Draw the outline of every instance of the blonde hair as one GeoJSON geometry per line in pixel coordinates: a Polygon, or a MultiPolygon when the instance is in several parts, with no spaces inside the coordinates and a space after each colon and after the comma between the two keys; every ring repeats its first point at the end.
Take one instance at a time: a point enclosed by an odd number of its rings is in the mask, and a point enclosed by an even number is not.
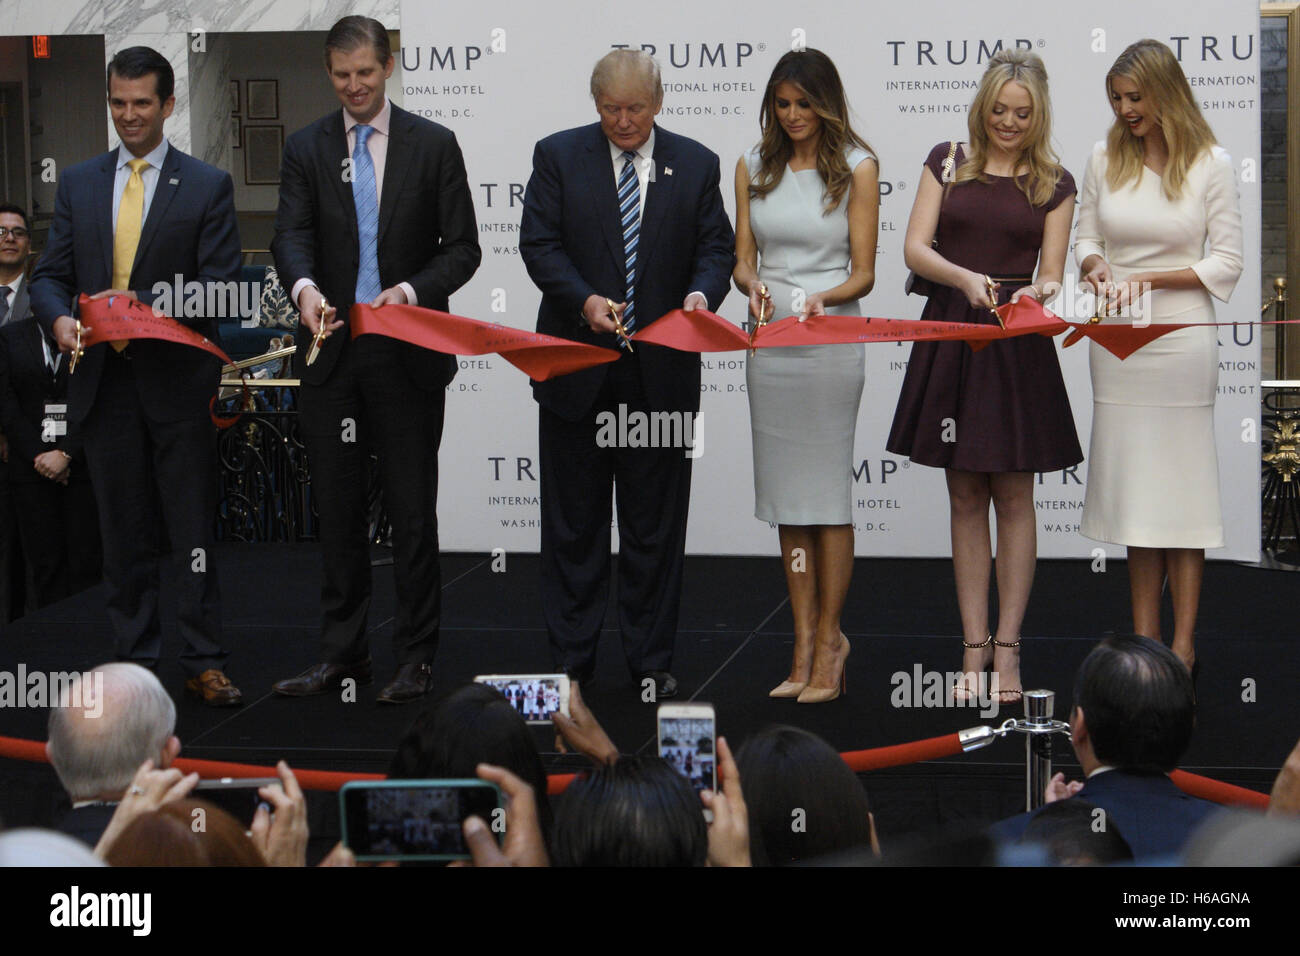
{"type": "Polygon", "coordinates": [[[599,102],[601,95],[619,86],[625,89],[639,87],[650,99],[651,104],[658,106],[662,101],[663,91],[659,64],[645,51],[618,48],[604,55],[594,66],[590,81],[590,92],[593,99],[599,102]]]}
{"type": "Polygon", "coordinates": [[[762,137],[758,148],[759,168],[752,177],[749,192],[751,199],[765,196],[779,185],[793,153],[793,144],[779,122],[776,111],[776,89],[784,83],[790,83],[804,95],[821,122],[817,155],[817,170],[823,182],[824,216],[837,209],[852,185],[853,171],[846,160],[846,151],[851,148],[861,149],[876,159],[874,151],[852,128],[846,97],[841,79],[832,61],[821,50],[809,49],[787,52],[776,64],[765,89],[760,119],[762,137]]]}
{"type": "MultiPolygon", "coordinates": [[[[1180,65],[1169,47],[1155,39],[1142,39],[1128,46],[1115,61],[1105,78],[1107,96],[1114,104],[1112,82],[1115,77],[1124,77],[1136,85],[1143,100],[1149,101],[1153,109],[1152,119],[1160,126],[1170,156],[1162,178],[1162,190],[1168,199],[1177,199],[1182,193],[1188,171],[1202,153],[1218,143],[1196,103],[1180,65]]],[[[1144,163],[1144,146],[1116,109],[1115,120],[1107,136],[1107,182],[1112,191],[1140,179],[1144,163]]]]}
{"type": "Polygon", "coordinates": [[[1004,86],[1009,82],[1017,82],[1027,91],[1031,103],[1030,124],[1016,165],[1027,164],[1028,174],[1016,183],[1033,206],[1044,206],[1050,201],[1064,172],[1051,146],[1051,121],[1047,74],[1041,59],[1033,53],[1022,49],[1006,49],[998,52],[990,60],[968,112],[969,153],[958,169],[951,185],[974,181],[988,182],[985,167],[989,151],[987,120],[1004,86]]]}

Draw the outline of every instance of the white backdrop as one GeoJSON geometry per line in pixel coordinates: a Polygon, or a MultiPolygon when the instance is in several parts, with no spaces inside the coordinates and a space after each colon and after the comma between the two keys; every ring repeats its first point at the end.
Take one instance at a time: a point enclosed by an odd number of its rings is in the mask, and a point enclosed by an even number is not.
{"type": "MultiPolygon", "coordinates": [[[[518,256],[518,230],[534,142],[549,133],[598,119],[587,87],[592,64],[612,46],[646,47],[660,60],[666,91],[659,125],[699,140],[720,155],[724,198],[733,212],[732,176],[737,158],[757,140],[761,95],[775,61],[797,42],[823,50],[837,63],[859,129],[881,160],[880,238],[875,289],[862,303],[867,315],[918,318],[924,301],[903,294],[902,242],[917,176],[933,144],[966,136],[966,111],[990,54],[1003,45],[1027,46],[1043,57],[1051,80],[1055,148],[1080,185],[1092,144],[1105,136],[1111,116],[1102,80],[1112,61],[1130,42],[1150,35],[1174,48],[1208,120],[1237,165],[1245,237],[1245,268],[1229,306],[1219,306],[1220,322],[1258,318],[1260,207],[1257,170],[1260,135],[1258,8],[1255,0],[1133,3],[1129,0],[1098,0],[1087,7],[1030,13],[1014,2],[865,5],[858,0],[820,0],[805,5],[749,0],[741,17],[725,6],[678,0],[613,5],[597,0],[566,0],[562,5],[502,0],[470,10],[425,3],[402,4],[401,98],[407,108],[454,129],[463,148],[479,221],[484,263],[472,281],[452,299],[453,312],[532,329],[539,297],[518,256]]],[[[465,359],[449,394],[441,457],[440,530],[444,549],[534,551],[538,548],[537,413],[525,376],[495,356],[465,359]]],[[[911,344],[867,345],[867,375],[855,445],[854,516],[858,556],[947,556],[950,552],[946,494],[941,470],[912,465],[884,449],[911,344]]],[[[753,517],[752,454],[744,372],[745,352],[703,355],[703,455],[695,461],[688,541],[690,553],[775,554],[776,531],[753,517]]],[[[1209,558],[1255,560],[1259,557],[1259,447],[1242,423],[1259,419],[1259,329],[1242,326],[1222,329],[1217,425],[1227,546],[1209,558]]],[[[1087,556],[1097,545],[1078,534],[1087,460],[1075,470],[1040,475],[1036,495],[1041,557],[1087,556]]],[[[1059,352],[1085,456],[1092,416],[1086,344],[1059,352]]],[[[738,323],[744,320],[745,302],[734,290],[719,311],[738,323]]]]}

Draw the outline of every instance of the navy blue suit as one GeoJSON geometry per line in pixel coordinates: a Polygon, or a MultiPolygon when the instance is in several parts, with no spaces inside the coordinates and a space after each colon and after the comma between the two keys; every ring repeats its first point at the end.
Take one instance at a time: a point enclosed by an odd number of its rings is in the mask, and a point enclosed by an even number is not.
{"type": "MultiPolygon", "coordinates": [[[[677,623],[690,486],[690,460],[681,448],[598,448],[598,416],[626,404],[628,412],[692,414],[699,409],[700,355],[640,343],[615,362],[532,385],[539,411],[542,581],[543,607],[556,665],[581,678],[590,673],[605,612],[610,571],[611,491],[617,483],[620,546],[619,621],[627,663],[634,674],[669,668],[677,623]]],[[[591,294],[623,302],[627,297],[624,248],[610,144],[598,123],[554,134],[536,144],[521,225],[520,252],[531,278],[543,292],[536,328],[538,332],[616,349],[615,336],[590,331],[581,312],[591,294]]],[[[639,329],[680,306],[690,292],[702,292],[715,311],[726,296],[734,263],[734,233],[721,201],[719,158],[701,144],[656,126],[651,176],[641,217],[633,292],[639,329]]]]}
{"type": "MultiPolygon", "coordinates": [[[[1075,798],[1092,804],[1104,810],[1131,848],[1137,861],[1160,857],[1172,857],[1180,851],[1193,831],[1219,807],[1215,804],[1192,796],[1179,789],[1164,773],[1143,773],[1121,770],[1111,770],[1090,777],[1075,798]]],[[[1009,818],[994,825],[989,832],[997,839],[1008,842],[1018,840],[1038,810],[1009,818]]]]}
{"type": "MultiPolygon", "coordinates": [[[[101,521],[107,608],[117,641],[117,658],[156,665],[160,650],[158,599],[159,512],[165,523],[176,572],[178,631],[187,644],[180,661],[190,677],[223,666],[227,655],[220,643],[219,595],[213,550],[217,479],[214,430],[208,404],[218,387],[220,362],[202,350],[162,341],[135,340],[120,354],[105,343],[89,348],[68,383],[69,418],[80,425],[101,521]]],[[[230,175],[169,146],[144,223],[128,285],[143,302],[157,302],[156,283],[237,282],[241,256],[230,175]]],[[[76,296],[110,289],[113,263],[113,191],[118,151],[114,150],[61,173],[47,246],[32,277],[32,310],[49,334],[58,316],[74,315],[76,296]]],[[[179,321],[214,339],[216,316],[177,317],[179,321]]]]}

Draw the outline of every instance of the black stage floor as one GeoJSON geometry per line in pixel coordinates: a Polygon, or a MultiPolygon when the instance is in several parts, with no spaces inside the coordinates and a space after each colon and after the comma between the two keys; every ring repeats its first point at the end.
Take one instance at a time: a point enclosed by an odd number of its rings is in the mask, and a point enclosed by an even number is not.
{"type": "MultiPolygon", "coordinates": [[[[785,722],[819,733],[841,752],[905,742],[1019,715],[982,716],[973,707],[894,707],[895,672],[957,670],[961,657],[951,563],[945,560],[859,559],[842,624],[852,643],[846,696],[825,706],[769,700],[765,694],[787,674],[793,635],[782,574],[777,558],[696,557],[688,559],[674,668],[682,689],[678,699],[710,701],[717,709],[719,730],[736,746],[761,726],[785,722]]],[[[371,628],[377,680],[349,704],[334,697],[287,699],[272,695],[270,684],[316,661],[319,552],[315,545],[225,545],[219,553],[226,636],[233,652],[227,672],[243,691],[246,704],[237,710],[211,710],[184,696],[176,637],[165,638],[160,676],[178,700],[178,729],[184,756],[269,764],[283,756],[294,767],[382,772],[417,705],[383,707],[374,698],[394,668],[390,634],[394,603],[391,566],[376,566],[371,628]]],[[[1183,768],[1265,792],[1300,732],[1300,656],[1296,652],[1299,575],[1224,563],[1206,569],[1197,647],[1200,663],[1198,728],[1183,768]]],[[[436,694],[480,673],[548,671],[551,663],[539,609],[538,562],[534,555],[508,555],[505,572],[494,572],[486,555],[444,554],[443,628],[436,666],[436,694]]],[[[1057,716],[1067,717],[1073,672],[1094,642],[1106,632],[1128,630],[1127,570],[1115,560],[1100,574],[1084,561],[1040,560],[1029,613],[1024,623],[1023,674],[1025,685],[1058,691],[1057,716]]],[[[883,833],[895,836],[945,823],[996,819],[1023,807],[1023,742],[1009,737],[973,754],[870,774],[865,780],[883,833]]],[[[98,588],[12,623],[0,641],[0,670],[82,670],[110,658],[113,645],[98,588]]],[[[589,704],[623,752],[650,752],[655,744],[654,706],[644,703],[622,660],[616,628],[606,630],[589,704]]],[[[0,759],[0,814],[9,825],[50,822],[59,785],[50,770],[0,759]]],[[[45,713],[38,710],[2,708],[0,734],[43,740],[45,713]]],[[[553,771],[572,770],[581,764],[553,753],[553,737],[537,729],[538,746],[553,771]]],[[[164,620],[171,617],[164,577],[164,620]]]]}

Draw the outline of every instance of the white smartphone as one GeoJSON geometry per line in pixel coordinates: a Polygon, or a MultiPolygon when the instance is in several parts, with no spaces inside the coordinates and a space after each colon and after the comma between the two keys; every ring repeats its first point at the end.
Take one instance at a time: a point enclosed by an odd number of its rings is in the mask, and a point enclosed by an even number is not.
{"type": "Polygon", "coordinates": [[[704,703],[660,704],[657,713],[659,755],[686,777],[696,791],[717,790],[716,773],[716,720],[713,705],[704,703]]]}
{"type": "Polygon", "coordinates": [[[551,724],[550,716],[557,712],[569,717],[569,702],[570,688],[568,675],[561,673],[544,674],[500,674],[478,675],[473,678],[475,682],[489,685],[501,692],[527,723],[540,725],[551,724]]]}

